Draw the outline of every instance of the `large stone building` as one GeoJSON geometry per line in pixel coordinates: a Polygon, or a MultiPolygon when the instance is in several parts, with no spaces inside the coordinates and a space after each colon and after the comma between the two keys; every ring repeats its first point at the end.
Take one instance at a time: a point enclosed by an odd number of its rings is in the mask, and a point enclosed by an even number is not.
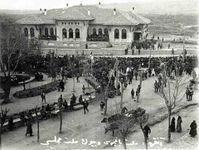
{"type": "Polygon", "coordinates": [[[89,5],[84,6],[80,5],[62,9],[58,9],[46,10],[40,12],[40,14],[29,16],[21,19],[17,21],[21,28],[24,35],[31,39],[32,38],[37,37],[41,41],[43,49],[58,49],[63,51],[67,51],[69,49],[93,49],[114,46],[116,47],[121,46],[125,47],[135,41],[143,39],[147,34],[147,28],[150,20],[141,16],[137,14],[132,11],[127,12],[114,9],[106,9],[99,6],[89,5]]]}

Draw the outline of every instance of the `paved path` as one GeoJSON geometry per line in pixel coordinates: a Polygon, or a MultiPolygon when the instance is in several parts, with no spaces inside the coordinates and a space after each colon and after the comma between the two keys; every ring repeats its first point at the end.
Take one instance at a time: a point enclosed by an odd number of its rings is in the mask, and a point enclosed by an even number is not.
{"type": "MultiPolygon", "coordinates": [[[[36,149],[58,149],[62,150],[76,148],[76,149],[83,148],[96,148],[89,145],[89,143],[85,144],[81,144],[83,139],[90,141],[99,141],[101,145],[98,145],[97,148],[103,148],[104,148],[103,142],[109,140],[114,140],[110,132],[104,135],[104,125],[100,122],[103,118],[100,111],[99,106],[100,101],[94,102],[89,105],[89,112],[85,115],[83,114],[83,110],[76,111],[63,114],[63,128],[64,134],[58,134],[59,123],[59,119],[57,118],[47,120],[41,122],[40,127],[40,134],[41,132],[40,138],[41,138],[40,142],[45,144],[46,141],[54,139],[54,136],[60,137],[62,139],[60,144],[56,143],[52,143],[48,146],[41,145],[36,143],[36,136],[30,137],[25,137],[24,135],[26,129],[23,127],[11,132],[5,133],[3,136],[3,146],[6,150],[13,148],[23,150],[27,149],[31,150],[36,149]],[[63,143],[71,140],[74,139],[78,141],[78,144],[63,143]]],[[[153,84],[155,79],[154,77],[143,81],[143,87],[141,92],[140,103],[137,103],[131,99],[130,91],[132,87],[137,87],[139,81],[133,81],[133,84],[129,85],[128,86],[124,93],[124,105],[129,109],[134,109],[140,106],[146,109],[147,113],[152,113],[156,111],[160,108],[165,107],[164,100],[156,94],[155,95],[153,88],[153,84]]],[[[108,114],[112,114],[115,112],[119,111],[120,97],[116,97],[108,100],[108,114]]],[[[34,123],[33,128],[34,135],[36,133],[36,126],[34,123]]],[[[195,94],[193,102],[196,102],[196,97],[199,96],[195,94]]],[[[182,102],[185,104],[189,102],[183,100],[182,102]]]]}

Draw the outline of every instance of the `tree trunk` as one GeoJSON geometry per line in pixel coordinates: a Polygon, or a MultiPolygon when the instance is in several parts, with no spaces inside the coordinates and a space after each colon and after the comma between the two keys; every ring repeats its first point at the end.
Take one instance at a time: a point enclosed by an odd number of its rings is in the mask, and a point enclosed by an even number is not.
{"type": "Polygon", "coordinates": [[[37,117],[37,141],[39,144],[40,136],[40,131],[39,128],[40,130],[39,123],[39,119],[37,117]]]}
{"type": "Polygon", "coordinates": [[[144,138],[145,148],[148,149],[148,139],[145,134],[144,131],[142,124],[140,124],[140,127],[142,131],[144,138]]]}
{"type": "Polygon", "coordinates": [[[123,105],[123,82],[121,85],[121,101],[120,108],[122,111],[123,105]]]}
{"type": "Polygon", "coordinates": [[[108,99],[106,95],[106,91],[104,91],[104,98],[105,104],[104,115],[107,115],[107,101],[108,99]]]}
{"type": "Polygon", "coordinates": [[[6,104],[10,102],[9,96],[10,96],[11,85],[10,80],[11,80],[10,77],[6,77],[7,79],[6,78],[7,81],[6,82],[2,84],[2,88],[4,91],[4,101],[1,103],[6,104]]]}
{"type": "Polygon", "coordinates": [[[127,149],[126,144],[126,138],[124,137],[122,137],[122,141],[124,149],[127,149]]]}
{"type": "Polygon", "coordinates": [[[59,133],[62,133],[62,110],[60,108],[60,124],[59,133]]]}
{"type": "MultiPolygon", "coordinates": [[[[0,150],[2,150],[1,132],[2,132],[2,125],[0,124],[0,150]]],[[[0,118],[1,119],[1,118],[0,118]]],[[[1,122],[0,122],[1,123],[1,122]]]]}
{"type": "Polygon", "coordinates": [[[171,112],[172,111],[168,110],[168,143],[172,142],[171,141],[171,137],[170,124],[171,116],[171,112]]]}

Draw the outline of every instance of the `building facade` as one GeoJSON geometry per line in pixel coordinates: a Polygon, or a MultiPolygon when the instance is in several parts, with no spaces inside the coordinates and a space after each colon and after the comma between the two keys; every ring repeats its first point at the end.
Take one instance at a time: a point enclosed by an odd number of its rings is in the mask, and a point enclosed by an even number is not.
{"type": "Polygon", "coordinates": [[[43,48],[69,49],[76,48],[74,49],[83,48],[101,48],[111,46],[125,46],[130,45],[133,41],[137,41],[141,40],[147,36],[147,30],[148,24],[150,24],[150,20],[141,16],[137,14],[132,11],[127,12],[121,11],[114,9],[106,9],[96,6],[89,5],[85,6],[80,5],[62,9],[45,10],[39,14],[26,17],[19,20],[17,22],[20,26],[23,33],[28,39],[34,38],[38,38],[41,42],[43,48]]]}

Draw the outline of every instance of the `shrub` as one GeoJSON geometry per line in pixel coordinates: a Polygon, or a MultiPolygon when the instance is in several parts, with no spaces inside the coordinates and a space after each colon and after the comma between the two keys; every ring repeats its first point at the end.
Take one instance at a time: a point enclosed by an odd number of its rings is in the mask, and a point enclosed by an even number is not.
{"type": "Polygon", "coordinates": [[[43,89],[45,93],[48,93],[56,90],[59,83],[58,81],[55,81],[44,85],[33,88],[28,89],[23,91],[23,90],[15,92],[13,95],[14,97],[19,98],[24,98],[37,96],[41,94],[41,93],[43,89]]]}

